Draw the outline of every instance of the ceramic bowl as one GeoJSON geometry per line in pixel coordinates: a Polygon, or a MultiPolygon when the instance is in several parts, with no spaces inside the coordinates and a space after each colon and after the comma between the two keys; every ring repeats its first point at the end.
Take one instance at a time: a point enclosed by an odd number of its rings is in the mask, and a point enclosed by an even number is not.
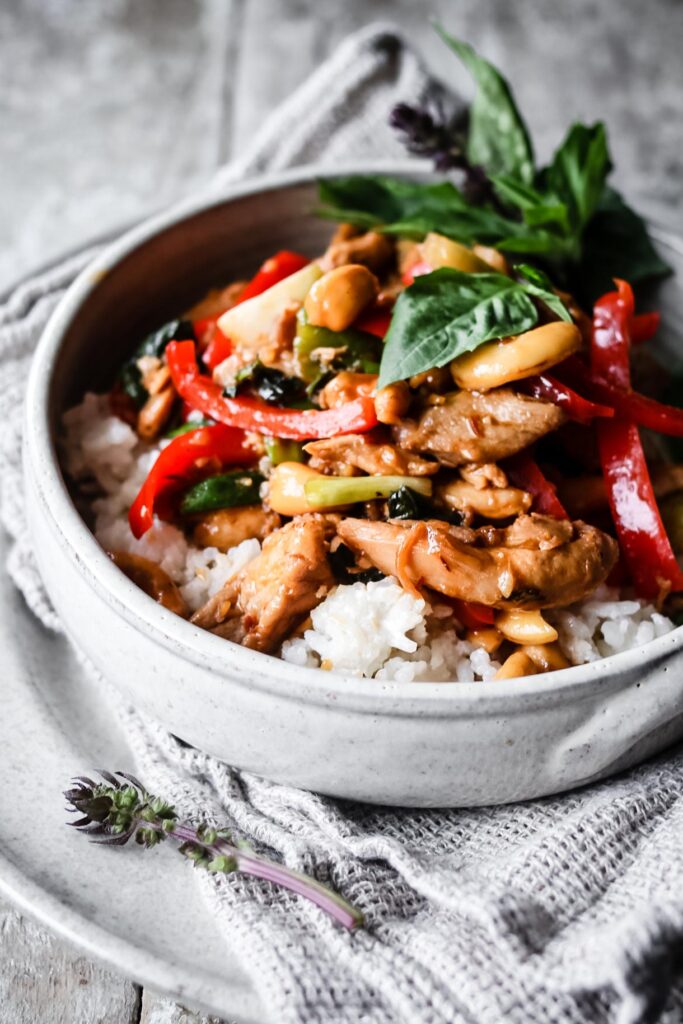
{"type": "MultiPolygon", "coordinates": [[[[158,606],[115,568],[82,521],[70,497],[57,460],[55,441],[62,411],[80,400],[84,390],[104,388],[135,340],[197,299],[210,285],[242,275],[278,248],[292,247],[314,255],[323,248],[331,225],[309,215],[315,203],[315,175],[309,170],[254,181],[145,224],[110,247],[72,284],[44,332],[31,370],[26,407],[25,466],[31,536],[47,590],[72,639],[131,702],[186,741],[242,768],[276,780],[335,796],[385,804],[413,806],[463,806],[510,802],[564,790],[630,766],[683,736],[683,628],[641,647],[588,665],[524,679],[486,683],[384,683],[299,668],[210,635],[158,606]]],[[[663,286],[660,302],[671,343],[681,340],[677,320],[683,310],[683,297],[674,278],[663,286]]],[[[661,235],[658,240],[683,279],[683,247],[661,235]]]]}

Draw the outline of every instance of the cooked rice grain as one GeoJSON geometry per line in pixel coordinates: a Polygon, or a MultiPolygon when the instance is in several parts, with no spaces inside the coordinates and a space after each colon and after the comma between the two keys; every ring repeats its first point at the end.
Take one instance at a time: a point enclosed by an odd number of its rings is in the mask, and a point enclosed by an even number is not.
{"type": "MultiPolygon", "coordinates": [[[[432,606],[404,591],[392,577],[380,581],[336,587],[311,614],[311,629],[282,645],[282,657],[293,665],[318,667],[384,681],[486,681],[493,678],[500,665],[483,650],[458,637],[450,607],[441,604],[432,606]]],[[[260,552],[258,540],[246,540],[225,554],[214,548],[200,549],[190,544],[179,528],[159,521],[138,541],[129,529],[127,512],[160,450],[168,443],[144,444],[127,424],[111,414],[107,396],[87,394],[81,404],[64,415],[63,462],[68,475],[86,487],[94,481],[100,494],[91,502],[95,536],[104,548],[138,554],[156,561],[178,585],[191,610],[196,610],[233,575],[260,552]]],[[[673,623],[645,601],[624,597],[615,589],[602,586],[583,604],[545,614],[558,630],[560,646],[571,663],[581,664],[642,645],[674,628],[673,623]]]]}

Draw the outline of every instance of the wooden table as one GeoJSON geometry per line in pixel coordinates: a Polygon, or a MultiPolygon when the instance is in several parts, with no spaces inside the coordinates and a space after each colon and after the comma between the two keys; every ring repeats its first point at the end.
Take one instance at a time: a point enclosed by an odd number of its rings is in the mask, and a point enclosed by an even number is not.
{"type": "MultiPolygon", "coordinates": [[[[545,0],[457,0],[369,0],[140,0],[135,4],[3,0],[0,17],[0,292],[42,262],[190,192],[246,141],[271,109],[351,30],[376,18],[398,22],[443,78],[466,90],[466,78],[427,26],[428,14],[435,13],[455,33],[470,41],[508,73],[544,159],[572,119],[606,120],[618,170],[614,180],[638,207],[672,230],[683,230],[680,41],[683,36],[683,6],[676,0],[604,0],[545,0]]],[[[205,1020],[90,962],[0,904],[0,1019],[3,1024],[192,1024],[205,1020]]]]}

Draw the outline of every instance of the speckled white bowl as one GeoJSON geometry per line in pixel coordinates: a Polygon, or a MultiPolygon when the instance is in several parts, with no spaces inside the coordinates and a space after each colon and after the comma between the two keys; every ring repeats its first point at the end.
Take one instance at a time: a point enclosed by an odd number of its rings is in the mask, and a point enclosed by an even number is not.
{"type": "MultiPolygon", "coordinates": [[[[308,215],[316,200],[311,171],[283,174],[236,187],[219,199],[195,203],[127,234],[94,262],[69,289],[44,332],[31,370],[26,411],[25,467],[32,535],[47,590],[71,637],[126,696],[181,738],[238,766],[277,780],[328,794],[377,803],[412,806],[460,806],[509,802],[568,789],[633,765],[683,735],[683,627],[638,649],[585,666],[525,679],[487,683],[381,683],[296,667],[235,645],[200,630],[156,604],[122,575],[104,554],[76,511],[60,472],[54,444],[60,416],[87,388],[103,388],[136,339],[192,302],[210,285],[241,275],[274,250],[287,246],[315,254],[324,244],[330,225],[308,215]]],[[[673,280],[661,289],[665,323],[675,346],[683,300],[673,280]]],[[[660,235],[667,257],[683,271],[683,247],[660,235]]]]}

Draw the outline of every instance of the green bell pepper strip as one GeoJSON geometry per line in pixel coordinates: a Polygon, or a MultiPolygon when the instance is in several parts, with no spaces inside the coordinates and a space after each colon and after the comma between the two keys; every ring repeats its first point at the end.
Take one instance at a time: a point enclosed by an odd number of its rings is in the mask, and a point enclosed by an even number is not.
{"type": "Polygon", "coordinates": [[[359,372],[378,374],[381,355],[381,342],[378,337],[368,332],[352,329],[338,332],[308,323],[303,309],[298,315],[297,332],[294,341],[294,350],[302,377],[308,384],[314,381],[321,375],[321,364],[310,357],[316,349],[341,349],[338,357],[334,362],[334,369],[354,369],[359,372]]]}
{"type": "Polygon", "coordinates": [[[260,472],[245,470],[237,470],[204,479],[193,486],[183,496],[180,506],[181,515],[188,516],[214,510],[257,504],[260,502],[260,487],[265,478],[260,472]]]}
{"type": "Polygon", "coordinates": [[[298,442],[285,440],[278,438],[265,437],[264,442],[267,456],[275,466],[285,462],[295,462],[302,463],[305,461],[305,457],[302,444],[298,442]]]}

